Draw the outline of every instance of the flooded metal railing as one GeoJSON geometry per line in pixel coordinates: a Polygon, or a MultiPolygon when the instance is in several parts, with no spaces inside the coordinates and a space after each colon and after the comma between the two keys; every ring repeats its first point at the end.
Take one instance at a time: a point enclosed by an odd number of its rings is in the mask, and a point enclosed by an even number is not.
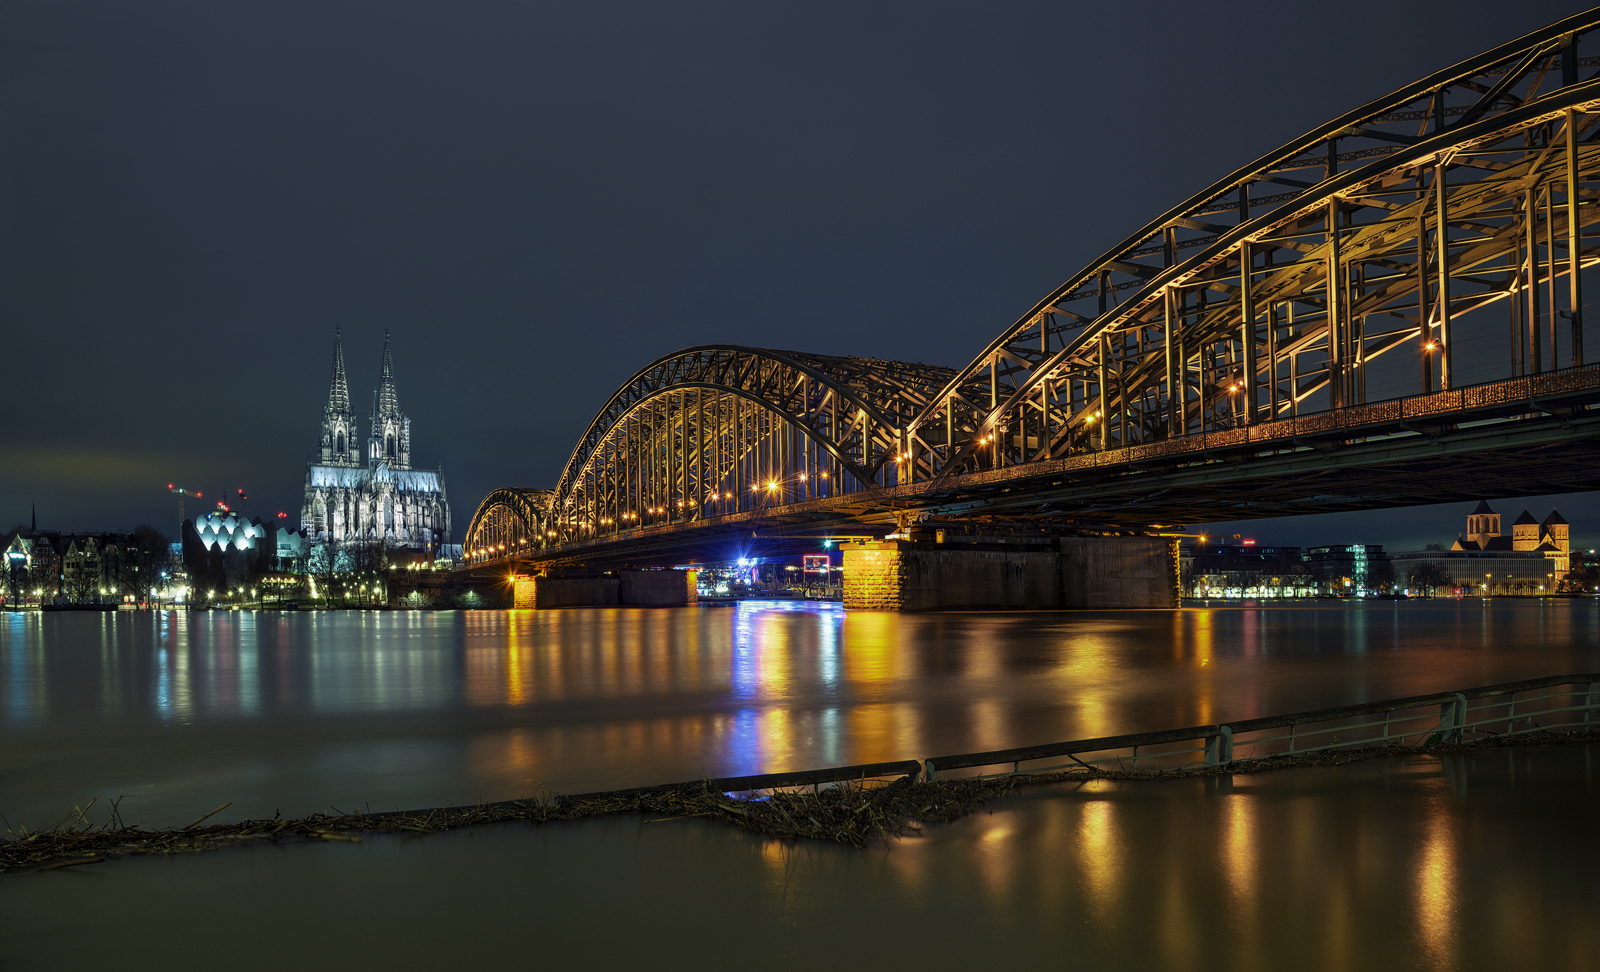
{"type": "Polygon", "coordinates": [[[921,772],[922,764],[915,760],[901,760],[812,770],[711,779],[567,796],[561,799],[570,800],[590,798],[632,796],[688,789],[704,789],[731,793],[781,789],[844,782],[862,782],[868,780],[907,776],[914,778],[921,772]]]}
{"type": "Polygon", "coordinates": [[[1291,714],[1155,732],[1081,740],[987,752],[934,757],[923,761],[923,779],[934,780],[942,773],[1012,764],[1009,771],[984,776],[1042,773],[1082,767],[1138,771],[1204,767],[1340,749],[1398,746],[1426,746],[1578,726],[1600,727],[1600,674],[1556,676],[1291,714]],[[1023,766],[1053,759],[1052,764],[1023,766]]]}
{"type": "Polygon", "coordinates": [[[1078,768],[1130,770],[1199,770],[1284,756],[1362,747],[1423,746],[1509,736],[1552,729],[1582,727],[1600,729],[1600,674],[1564,675],[1269,717],[1159,731],[1077,740],[1000,750],[780,773],[712,779],[561,797],[565,799],[632,796],[688,789],[747,793],[895,778],[936,780],[941,774],[1009,765],[1007,771],[964,775],[973,778],[1037,774],[1078,768]]]}

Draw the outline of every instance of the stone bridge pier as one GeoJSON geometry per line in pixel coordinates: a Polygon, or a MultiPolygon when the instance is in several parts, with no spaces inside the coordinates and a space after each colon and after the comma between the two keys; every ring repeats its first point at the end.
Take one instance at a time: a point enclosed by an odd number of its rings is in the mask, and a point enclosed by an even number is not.
{"type": "Polygon", "coordinates": [[[516,576],[513,582],[513,607],[517,609],[539,609],[592,606],[684,606],[697,603],[697,572],[681,570],[634,570],[624,569],[602,575],[586,576],[516,576]]]}
{"type": "Polygon", "coordinates": [[[915,612],[945,609],[1089,609],[1168,608],[1179,605],[1177,539],[1158,537],[1060,537],[1047,544],[940,542],[894,540],[862,542],[843,546],[845,608],[915,612]]]}

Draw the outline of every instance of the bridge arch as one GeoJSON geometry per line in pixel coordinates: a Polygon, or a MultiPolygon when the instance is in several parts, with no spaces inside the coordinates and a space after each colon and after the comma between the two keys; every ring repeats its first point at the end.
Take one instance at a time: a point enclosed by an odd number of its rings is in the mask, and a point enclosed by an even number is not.
{"type": "Polygon", "coordinates": [[[1197,434],[1224,434],[1246,426],[1362,403],[1460,387],[1465,384],[1569,368],[1584,364],[1583,270],[1600,262],[1600,241],[1586,234],[1600,215],[1600,16],[1591,10],[1442,70],[1331,121],[1220,180],[1154,220],[1073,275],[1004,331],[937,392],[906,428],[907,479],[918,481],[1197,434]]]}
{"type": "Polygon", "coordinates": [[[531,547],[540,547],[553,537],[549,534],[551,489],[507,488],[495,489],[480,503],[464,535],[463,556],[469,564],[514,555],[531,547]]]}
{"type": "Polygon", "coordinates": [[[954,373],[945,367],[875,359],[838,357],[728,345],[688,348],[652,362],[622,385],[595,417],[575,448],[551,497],[551,519],[557,542],[575,541],[645,526],[689,521],[856,492],[899,483],[903,426],[954,373]]]}

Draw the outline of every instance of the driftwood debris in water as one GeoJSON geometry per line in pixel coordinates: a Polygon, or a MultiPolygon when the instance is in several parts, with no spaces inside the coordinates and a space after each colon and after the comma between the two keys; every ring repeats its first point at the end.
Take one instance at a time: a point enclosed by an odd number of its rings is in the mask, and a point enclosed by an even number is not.
{"type": "Polygon", "coordinates": [[[890,782],[868,780],[844,782],[822,788],[774,791],[759,795],[733,796],[699,783],[634,792],[601,793],[572,797],[548,796],[490,804],[368,814],[315,814],[301,819],[267,819],[149,831],[123,823],[116,800],[104,825],[88,824],[87,808],[75,809],[58,825],[41,831],[13,830],[11,839],[0,839],[0,871],[45,870],[94,863],[122,855],[186,853],[261,842],[291,840],[359,842],[364,833],[428,834],[474,826],[521,821],[540,824],[624,814],[650,815],[649,823],[690,818],[715,818],[761,836],[820,840],[860,848],[873,842],[920,832],[920,824],[954,821],[1022,788],[1063,782],[1171,780],[1190,777],[1251,774],[1298,766],[1337,765],[1384,756],[1462,753],[1505,747],[1600,742],[1600,729],[1545,731],[1446,745],[1354,747],[1149,772],[1084,766],[1057,772],[915,782],[906,776],[890,782]]]}

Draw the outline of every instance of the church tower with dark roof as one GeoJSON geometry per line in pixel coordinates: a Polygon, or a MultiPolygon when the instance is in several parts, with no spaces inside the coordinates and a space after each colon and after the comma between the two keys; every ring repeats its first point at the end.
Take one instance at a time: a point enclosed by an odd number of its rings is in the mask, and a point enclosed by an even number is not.
{"type": "Polygon", "coordinates": [[[1467,528],[1466,541],[1478,544],[1478,549],[1488,549],[1491,540],[1501,535],[1500,515],[1491,509],[1486,501],[1481,501],[1467,519],[1467,528]]]}
{"type": "Polygon", "coordinates": [[[1525,509],[1512,525],[1512,550],[1517,551],[1532,551],[1537,549],[1540,543],[1540,527],[1538,521],[1525,509]]]}
{"type": "Polygon", "coordinates": [[[1548,544],[1554,551],[1546,555],[1555,562],[1557,581],[1570,569],[1570,526],[1558,511],[1553,509],[1540,525],[1541,537],[1541,546],[1548,544]]]}

